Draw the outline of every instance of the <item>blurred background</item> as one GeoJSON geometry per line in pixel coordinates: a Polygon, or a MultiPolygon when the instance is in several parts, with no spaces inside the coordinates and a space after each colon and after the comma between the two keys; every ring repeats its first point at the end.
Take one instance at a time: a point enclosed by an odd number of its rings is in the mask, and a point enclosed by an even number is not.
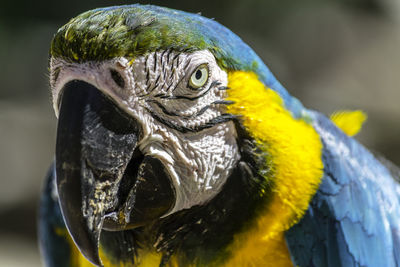
{"type": "MultiPolygon", "coordinates": [[[[204,16],[214,18],[236,33],[255,50],[289,91],[303,102],[307,107],[319,110],[328,115],[338,109],[363,109],[370,117],[357,138],[374,151],[378,151],[396,164],[400,164],[400,0],[305,0],[301,1],[283,0],[207,0],[197,1],[177,0],[165,1],[138,1],[194,12],[201,12],[204,16]]],[[[41,266],[36,237],[36,213],[39,194],[44,176],[53,156],[56,122],[50,103],[47,66],[49,45],[53,34],[72,17],[86,10],[103,6],[134,3],[130,1],[95,0],[43,1],[18,0],[20,1],[0,0],[0,202],[0,266],[41,266]]]]}

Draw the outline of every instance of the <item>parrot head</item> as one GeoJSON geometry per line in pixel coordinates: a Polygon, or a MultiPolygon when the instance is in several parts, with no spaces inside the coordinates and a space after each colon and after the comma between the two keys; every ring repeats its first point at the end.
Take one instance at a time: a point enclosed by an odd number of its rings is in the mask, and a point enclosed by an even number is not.
{"type": "Polygon", "coordinates": [[[246,134],[236,114],[229,112],[229,105],[233,104],[228,98],[230,71],[253,72],[263,84],[276,92],[293,116],[299,116],[302,108],[298,101],[290,96],[253,51],[233,33],[213,20],[194,14],[152,6],[133,5],[92,10],[78,16],[70,21],[57,32],[51,44],[50,73],[53,106],[58,120],[56,147],[56,180],[62,213],[69,232],[80,251],[94,264],[101,265],[98,249],[101,231],[122,231],[140,227],[178,212],[208,203],[219,194],[237,166],[242,166],[242,172],[252,173],[257,163],[254,158],[248,159],[242,137],[246,134]],[[255,164],[242,164],[244,160],[255,164]]]}

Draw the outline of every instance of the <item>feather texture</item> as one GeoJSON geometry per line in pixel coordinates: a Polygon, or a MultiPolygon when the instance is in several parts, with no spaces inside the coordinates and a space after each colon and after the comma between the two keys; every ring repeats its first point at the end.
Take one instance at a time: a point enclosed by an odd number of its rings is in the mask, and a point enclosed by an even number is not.
{"type": "Polygon", "coordinates": [[[294,262],[300,266],[399,266],[400,228],[400,186],[390,173],[388,169],[377,160],[374,156],[355,140],[350,138],[336,128],[327,118],[315,112],[315,119],[314,125],[321,137],[324,147],[323,155],[324,167],[324,177],[321,185],[317,193],[314,197],[306,214],[300,223],[288,231],[286,237],[294,262]]]}
{"type": "Polygon", "coordinates": [[[333,113],[330,117],[333,123],[349,136],[353,136],[355,135],[360,131],[363,124],[367,118],[367,115],[363,112],[359,110],[355,111],[350,111],[344,110],[342,111],[338,111],[333,113]]]}

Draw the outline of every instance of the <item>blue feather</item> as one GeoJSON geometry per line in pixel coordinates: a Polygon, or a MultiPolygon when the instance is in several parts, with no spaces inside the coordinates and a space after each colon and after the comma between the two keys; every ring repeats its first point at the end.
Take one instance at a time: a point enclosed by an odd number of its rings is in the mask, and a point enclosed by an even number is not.
{"type": "Polygon", "coordinates": [[[400,186],[386,167],[380,162],[367,150],[355,140],[342,133],[331,121],[321,114],[313,113],[314,119],[314,127],[320,135],[324,146],[323,152],[324,170],[325,174],[320,188],[314,197],[306,214],[302,221],[287,232],[286,236],[288,244],[294,263],[301,266],[399,266],[400,214],[400,186]],[[302,236],[307,237],[307,241],[301,240],[302,236]]]}

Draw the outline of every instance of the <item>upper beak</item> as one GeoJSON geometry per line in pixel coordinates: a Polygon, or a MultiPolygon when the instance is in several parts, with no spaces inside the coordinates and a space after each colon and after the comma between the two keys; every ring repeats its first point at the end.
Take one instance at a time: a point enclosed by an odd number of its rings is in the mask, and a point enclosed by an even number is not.
{"type": "Polygon", "coordinates": [[[57,185],[61,210],[67,227],[75,243],[83,255],[95,265],[102,266],[98,251],[101,229],[122,230],[143,225],[147,222],[159,218],[170,210],[175,202],[175,192],[168,174],[160,160],[150,156],[143,155],[136,146],[142,134],[139,122],[130,117],[121,110],[106,96],[95,87],[85,82],[76,80],[68,83],[64,86],[58,124],[56,147],[56,165],[57,185]]]}

